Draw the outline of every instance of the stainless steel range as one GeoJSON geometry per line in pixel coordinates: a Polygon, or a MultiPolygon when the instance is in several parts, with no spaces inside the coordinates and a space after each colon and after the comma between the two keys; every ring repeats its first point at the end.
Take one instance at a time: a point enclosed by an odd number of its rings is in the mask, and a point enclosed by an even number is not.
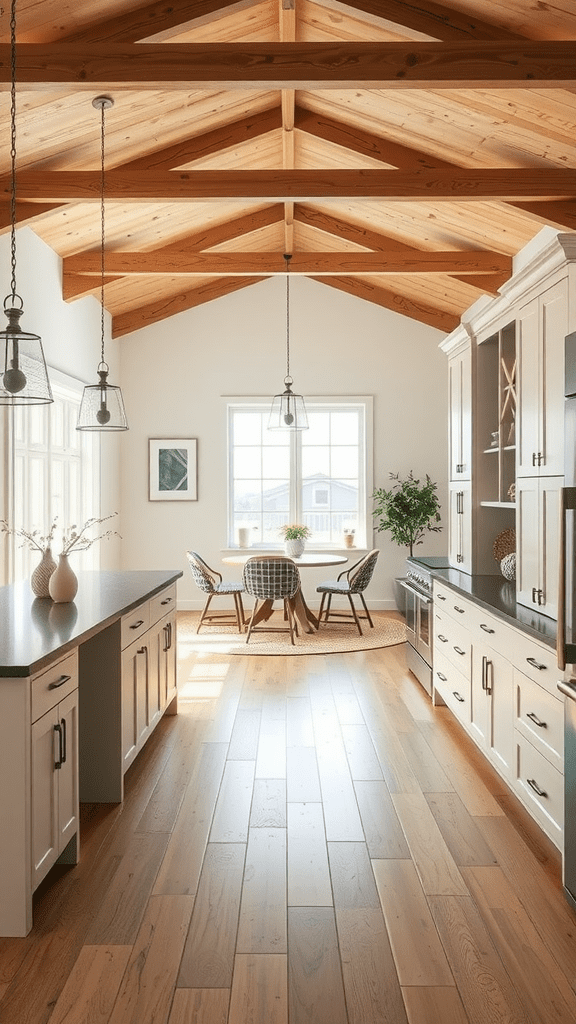
{"type": "Polygon", "coordinates": [[[407,559],[406,576],[397,581],[404,593],[407,636],[406,656],[409,668],[418,679],[426,691],[431,695],[432,691],[432,634],[433,617],[432,574],[434,569],[449,568],[450,564],[446,556],[436,556],[422,557],[412,556],[407,559]]]}

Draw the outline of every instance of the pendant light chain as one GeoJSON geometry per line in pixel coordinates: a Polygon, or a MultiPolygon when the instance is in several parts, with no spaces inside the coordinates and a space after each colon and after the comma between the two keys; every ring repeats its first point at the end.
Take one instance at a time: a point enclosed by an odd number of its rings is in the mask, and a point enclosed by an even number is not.
{"type": "Polygon", "coordinates": [[[105,322],[104,289],[105,261],[104,248],[105,250],[105,105],[103,102],[101,105],[101,365],[105,365],[104,350],[105,322]]]}
{"type": "Polygon", "coordinates": [[[291,254],[284,254],[284,258],[286,262],[286,345],[287,367],[287,378],[290,378],[290,350],[289,346],[290,332],[290,284],[289,273],[291,254]]]}
{"type": "Polygon", "coordinates": [[[10,25],[11,47],[11,108],[10,112],[11,122],[11,146],[10,150],[11,162],[11,201],[10,206],[11,228],[11,294],[13,301],[16,296],[16,162],[16,0],[12,0],[11,5],[10,25]]]}

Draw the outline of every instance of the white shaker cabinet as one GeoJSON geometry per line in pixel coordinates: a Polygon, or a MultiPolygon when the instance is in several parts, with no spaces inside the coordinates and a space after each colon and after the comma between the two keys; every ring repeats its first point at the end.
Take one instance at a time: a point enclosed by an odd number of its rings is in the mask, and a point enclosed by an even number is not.
{"type": "Polygon", "coordinates": [[[557,476],[564,472],[563,434],[564,430],[564,340],[569,331],[568,306],[568,279],[566,277],[520,308],[518,315],[518,336],[519,414],[517,426],[517,476],[557,476]]]}
{"type": "Polygon", "coordinates": [[[474,638],[472,658],[471,711],[470,731],[478,745],[495,765],[504,778],[510,781],[514,778],[514,757],[515,753],[514,734],[513,667],[508,660],[485,643],[474,638]]]}
{"type": "Polygon", "coordinates": [[[531,607],[552,618],[557,618],[559,529],[559,509],[560,491],[563,485],[563,477],[528,477],[516,479],[516,506],[517,560],[516,575],[517,599],[520,604],[531,607]]]}
{"type": "Polygon", "coordinates": [[[469,340],[464,348],[453,355],[449,360],[449,433],[450,481],[470,480],[472,468],[472,373],[471,344],[469,340]]]}

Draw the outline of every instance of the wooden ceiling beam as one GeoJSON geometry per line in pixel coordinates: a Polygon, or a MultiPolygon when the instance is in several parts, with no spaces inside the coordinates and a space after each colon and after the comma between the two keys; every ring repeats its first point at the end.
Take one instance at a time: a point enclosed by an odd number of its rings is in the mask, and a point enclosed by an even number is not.
{"type": "Polygon", "coordinates": [[[202,23],[255,6],[262,0],[237,0],[231,3],[220,0],[171,0],[169,5],[162,0],[158,2],[148,4],[124,14],[97,22],[92,22],[87,26],[72,33],[60,37],[60,42],[96,44],[102,42],[118,43],[127,42],[136,42],[171,30],[180,31],[190,22],[202,23]]]}
{"type": "MultiPolygon", "coordinates": [[[[341,10],[342,6],[372,15],[408,29],[426,34],[439,40],[450,41],[469,39],[502,40],[524,38],[502,27],[459,12],[451,8],[423,0],[342,0],[342,4],[337,1],[337,8],[341,10]]],[[[324,6],[333,7],[331,0],[324,0],[324,6]]]]}
{"type": "MultiPolygon", "coordinates": [[[[424,89],[455,88],[574,88],[576,84],[576,41],[382,43],[306,42],[194,44],[19,44],[17,48],[18,82],[26,90],[63,89],[90,90],[143,89],[238,88],[275,89],[410,88],[424,89]]],[[[10,45],[0,44],[0,89],[7,91],[10,85],[10,45]]]]}
{"type": "MultiPolygon", "coordinates": [[[[505,200],[572,199],[576,198],[576,168],[538,168],[445,169],[409,172],[385,169],[267,170],[192,170],[150,173],[110,170],[106,176],[106,199],[125,203],[176,202],[226,199],[291,201],[334,200],[347,198],[398,201],[437,202],[505,200]]],[[[100,202],[100,174],[96,171],[21,171],[18,176],[18,194],[21,201],[62,202],[100,202]]],[[[0,199],[9,199],[11,184],[9,174],[0,176],[0,199]]]]}
{"type": "MultiPolygon", "coordinates": [[[[324,275],[363,274],[375,275],[406,274],[490,274],[499,273],[511,275],[513,262],[509,256],[487,251],[426,252],[415,250],[411,252],[294,252],[290,264],[290,275],[324,275]]],[[[170,253],[154,252],[111,252],[106,255],[106,272],[114,275],[133,276],[250,276],[255,274],[268,276],[285,275],[286,269],[282,255],[276,252],[221,252],[217,253],[177,252],[171,247],[170,253]]],[[[65,274],[96,274],[100,266],[100,252],[88,252],[65,258],[63,262],[65,274]]]]}
{"type": "Polygon", "coordinates": [[[195,288],[178,292],[151,303],[112,317],[112,337],[117,338],[151,325],[172,316],[257,283],[264,279],[256,277],[231,277],[204,282],[195,288]]]}
{"type": "MultiPolygon", "coordinates": [[[[16,202],[16,225],[20,227],[24,226],[60,208],[61,203],[47,203],[49,204],[16,202]]],[[[4,233],[11,228],[11,206],[10,202],[0,202],[0,234],[4,233]]]]}
{"type": "Polygon", "coordinates": [[[430,304],[420,302],[390,290],[376,286],[369,282],[354,278],[320,277],[313,278],[318,282],[335,288],[360,299],[371,302],[414,320],[418,321],[448,333],[455,329],[460,323],[460,318],[447,311],[430,304]]]}

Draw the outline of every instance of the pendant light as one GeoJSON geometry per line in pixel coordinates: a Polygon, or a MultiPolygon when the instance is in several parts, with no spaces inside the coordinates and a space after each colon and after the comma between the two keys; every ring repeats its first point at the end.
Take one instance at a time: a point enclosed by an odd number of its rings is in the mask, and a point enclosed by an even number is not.
{"type": "Polygon", "coordinates": [[[77,429],[88,431],[120,431],[128,429],[121,388],[108,382],[109,367],[105,360],[104,342],[105,326],[104,288],[105,272],[105,172],[104,168],[105,146],[105,110],[112,108],[114,101],[108,96],[99,96],[92,101],[92,105],[101,111],[101,287],[101,358],[97,370],[99,379],[96,384],[85,386],[78,418],[77,429]]]}
{"type": "Polygon", "coordinates": [[[0,405],[48,404],[53,401],[40,335],[23,331],[20,325],[20,319],[23,313],[23,301],[16,291],[16,0],[12,0],[10,24],[11,42],[11,258],[11,293],[4,300],[4,312],[8,319],[8,325],[0,333],[0,405]]]}
{"type": "Polygon", "coordinates": [[[308,429],[307,415],[303,396],[292,393],[293,379],[290,375],[290,355],[289,344],[290,310],[289,271],[291,254],[283,254],[286,263],[286,374],[284,381],[285,389],[283,393],[274,396],[270,413],[268,425],[268,430],[299,430],[308,429]]]}

